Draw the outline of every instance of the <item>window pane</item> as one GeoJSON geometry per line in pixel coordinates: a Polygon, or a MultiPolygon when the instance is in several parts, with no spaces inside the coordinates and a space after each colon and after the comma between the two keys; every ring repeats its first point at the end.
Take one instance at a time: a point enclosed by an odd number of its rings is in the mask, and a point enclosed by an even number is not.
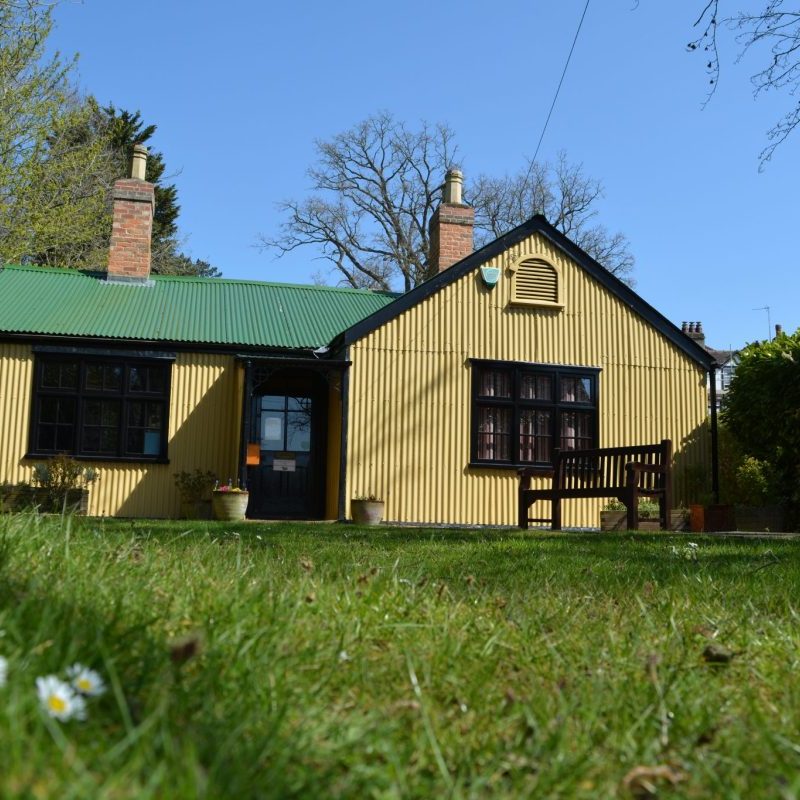
{"type": "Polygon", "coordinates": [[[72,451],[74,447],[74,428],[71,426],[58,425],[55,430],[55,450],[63,452],[72,451]]]}
{"type": "Polygon", "coordinates": [[[128,429],[127,440],[127,452],[131,454],[142,454],[144,450],[144,437],[145,431],[141,428],[128,429]]]}
{"type": "Polygon", "coordinates": [[[585,412],[561,412],[560,445],[562,449],[571,450],[592,448],[592,414],[585,412]]]}
{"type": "Polygon", "coordinates": [[[49,424],[39,424],[38,429],[37,440],[36,445],[38,450],[47,451],[55,450],[56,446],[56,426],[49,424]]]}
{"type": "Polygon", "coordinates": [[[287,442],[286,449],[290,451],[305,452],[309,452],[310,448],[311,426],[309,413],[296,411],[287,413],[287,442]]]}
{"type": "Polygon", "coordinates": [[[523,373],[520,378],[519,395],[520,399],[552,401],[553,399],[552,376],[527,373],[523,373]]]}
{"type": "Polygon", "coordinates": [[[58,422],[59,404],[58,398],[41,398],[40,407],[39,419],[41,423],[54,423],[58,422]]]}
{"type": "Polygon", "coordinates": [[[511,380],[509,371],[499,370],[491,370],[485,369],[480,371],[479,378],[478,395],[482,397],[486,397],[511,398],[511,380]]]}
{"type": "Polygon", "coordinates": [[[160,454],[161,450],[161,431],[147,430],[144,435],[144,444],[143,455],[156,456],[160,454]]]}
{"type": "Polygon", "coordinates": [[[60,384],[60,366],[56,363],[44,363],[42,371],[42,386],[49,388],[59,388],[60,384]]]}
{"type": "Polygon", "coordinates": [[[102,365],[90,364],[87,366],[86,379],[86,388],[92,390],[102,390],[103,386],[103,369],[102,365]]]}
{"type": "Polygon", "coordinates": [[[46,388],[77,389],[78,364],[74,362],[63,362],[56,361],[44,363],[42,371],[42,386],[46,388]]]}
{"type": "Polygon", "coordinates": [[[261,424],[261,448],[267,450],[283,450],[283,412],[266,412],[262,413],[261,424]]]}
{"type": "Polygon", "coordinates": [[[144,402],[129,402],[128,407],[129,408],[128,421],[129,426],[140,427],[144,427],[144,402]]]}
{"type": "Polygon", "coordinates": [[[40,406],[39,420],[43,423],[56,423],[70,425],[74,422],[76,400],[73,398],[58,398],[46,397],[41,399],[40,406]]]}
{"type": "Polygon", "coordinates": [[[152,393],[163,393],[165,389],[165,381],[166,373],[164,367],[150,367],[148,370],[148,390],[152,393]]]}
{"type": "Polygon", "coordinates": [[[129,390],[132,392],[139,392],[146,391],[146,376],[143,369],[139,367],[131,367],[129,373],[129,390]]]}
{"type": "Polygon", "coordinates": [[[523,410],[520,414],[520,461],[541,463],[551,461],[551,412],[539,410],[523,410]]]}
{"type": "Polygon", "coordinates": [[[105,427],[119,427],[120,413],[119,403],[115,401],[110,402],[103,402],[101,408],[101,424],[105,427]]]}
{"type": "Polygon", "coordinates": [[[163,407],[161,403],[149,402],[151,403],[147,403],[146,427],[151,428],[160,429],[162,424],[162,409],[163,407]]]}
{"type": "Polygon", "coordinates": [[[511,416],[511,409],[499,408],[480,408],[478,414],[478,458],[484,460],[499,460],[506,461],[510,460],[511,416]]]}
{"type": "Polygon", "coordinates": [[[94,391],[120,391],[122,382],[122,368],[118,366],[107,364],[101,364],[89,363],[86,368],[86,389],[94,391]]]}
{"type": "Polygon", "coordinates": [[[101,435],[100,439],[101,445],[101,450],[106,453],[111,452],[116,452],[119,438],[119,431],[115,428],[101,428],[101,435]]]}
{"type": "Polygon", "coordinates": [[[560,400],[564,402],[591,403],[593,399],[592,396],[592,386],[591,378],[587,377],[562,377],[560,383],[560,400]]]}
{"type": "Polygon", "coordinates": [[[288,405],[288,410],[293,411],[301,411],[310,412],[311,402],[310,398],[304,397],[287,397],[288,405]]]}
{"type": "Polygon", "coordinates": [[[285,406],[285,397],[283,396],[264,395],[261,399],[261,406],[262,410],[284,410],[285,406]]]}
{"type": "Polygon", "coordinates": [[[65,363],[61,365],[61,372],[60,387],[66,389],[77,389],[78,383],[78,363],[65,363]]]}
{"type": "Polygon", "coordinates": [[[101,429],[98,427],[92,427],[84,430],[83,434],[82,449],[89,452],[100,452],[100,433],[101,429]]]}

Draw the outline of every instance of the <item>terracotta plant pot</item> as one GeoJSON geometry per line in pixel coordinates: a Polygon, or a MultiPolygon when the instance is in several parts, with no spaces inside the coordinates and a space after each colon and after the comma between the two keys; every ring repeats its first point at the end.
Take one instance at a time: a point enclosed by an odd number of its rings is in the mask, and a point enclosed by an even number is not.
{"type": "Polygon", "coordinates": [[[365,525],[377,525],[383,520],[385,505],[383,501],[373,500],[353,499],[351,502],[351,512],[354,523],[365,525]]]}
{"type": "Polygon", "coordinates": [[[229,521],[240,521],[245,519],[246,511],[249,500],[249,492],[230,492],[214,491],[212,494],[212,503],[213,517],[218,520],[229,521]]]}

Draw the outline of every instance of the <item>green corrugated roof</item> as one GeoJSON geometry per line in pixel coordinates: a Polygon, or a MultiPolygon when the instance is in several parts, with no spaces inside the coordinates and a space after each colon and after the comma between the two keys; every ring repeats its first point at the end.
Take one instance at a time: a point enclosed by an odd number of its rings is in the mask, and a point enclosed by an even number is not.
{"type": "Polygon", "coordinates": [[[107,282],[105,273],[98,273],[27,266],[7,266],[0,270],[0,332],[76,336],[157,341],[204,343],[294,349],[316,348],[328,344],[337,334],[393,301],[397,295],[363,290],[219,279],[166,276],[152,276],[152,286],[107,282]]]}

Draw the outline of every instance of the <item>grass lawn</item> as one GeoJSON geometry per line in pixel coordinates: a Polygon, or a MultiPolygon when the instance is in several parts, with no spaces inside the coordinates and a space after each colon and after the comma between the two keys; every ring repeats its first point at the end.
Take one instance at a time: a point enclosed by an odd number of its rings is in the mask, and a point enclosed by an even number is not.
{"type": "Polygon", "coordinates": [[[644,797],[713,798],[797,798],[800,794],[800,542],[698,538],[694,549],[685,536],[392,529],[367,530],[350,526],[78,520],[8,515],[0,517],[0,655],[8,659],[8,681],[0,691],[0,796],[27,798],[329,798],[644,797]],[[77,661],[98,670],[110,688],[104,696],[87,700],[88,720],[59,722],[41,711],[34,686],[37,676],[60,674],[77,661]],[[703,654],[710,644],[733,652],[728,663],[708,664],[703,654]],[[652,774],[628,773],[639,766],[663,768],[652,774]]]}

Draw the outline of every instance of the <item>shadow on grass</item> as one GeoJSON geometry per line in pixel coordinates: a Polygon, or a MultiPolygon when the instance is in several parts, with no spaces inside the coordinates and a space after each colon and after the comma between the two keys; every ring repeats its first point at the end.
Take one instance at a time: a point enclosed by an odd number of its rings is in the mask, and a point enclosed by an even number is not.
{"type": "MultiPolygon", "coordinates": [[[[285,711],[280,701],[245,715],[240,702],[252,687],[220,688],[219,677],[228,665],[225,653],[211,649],[185,661],[173,659],[174,647],[162,630],[167,628],[165,612],[154,611],[145,598],[136,602],[121,588],[113,603],[90,600],[95,585],[85,571],[75,584],[67,569],[55,579],[50,571],[38,572],[36,567],[63,549],[64,522],[53,516],[34,536],[45,534],[40,545],[27,543],[24,558],[13,552],[24,543],[0,528],[0,618],[3,624],[3,649],[26,674],[18,679],[33,691],[35,677],[51,674],[64,678],[67,666],[79,661],[98,670],[110,689],[100,698],[90,699],[88,722],[57,724],[71,744],[72,758],[81,760],[87,770],[79,774],[66,767],[62,774],[50,765],[63,763],[60,745],[33,719],[15,723],[17,736],[24,727],[34,765],[14,763],[0,755],[4,781],[10,781],[18,792],[40,795],[44,786],[49,796],[89,796],[105,785],[118,786],[122,774],[128,790],[147,787],[148,796],[195,796],[201,785],[212,796],[293,797],[300,784],[308,796],[324,796],[338,767],[319,763],[311,769],[301,736],[284,725],[285,711]],[[168,783],[160,788],[152,776],[161,774],[168,783]],[[189,785],[175,786],[176,776],[184,776],[189,785]]],[[[73,540],[71,560],[80,558],[80,542],[73,540]]],[[[72,532],[92,527],[85,520],[76,524],[72,532]]]]}

